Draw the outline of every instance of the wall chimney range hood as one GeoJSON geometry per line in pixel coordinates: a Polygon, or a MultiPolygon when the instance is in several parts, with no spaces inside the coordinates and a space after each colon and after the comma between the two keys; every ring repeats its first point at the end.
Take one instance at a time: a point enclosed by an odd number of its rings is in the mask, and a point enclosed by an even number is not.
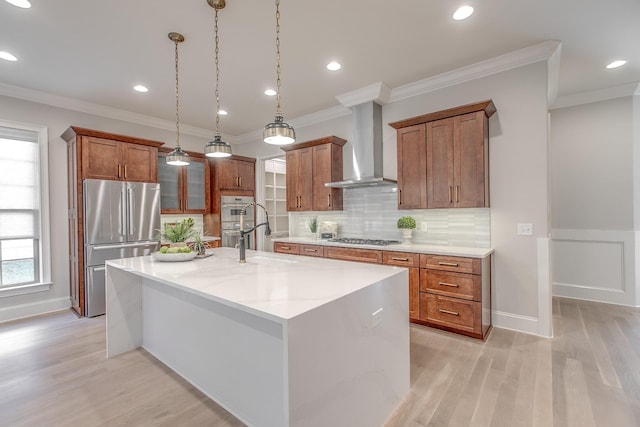
{"type": "Polygon", "coordinates": [[[326,187],[341,188],[348,188],[390,186],[397,186],[397,182],[383,177],[382,171],[383,167],[382,124],[381,106],[373,101],[351,106],[353,118],[353,133],[351,141],[353,150],[353,160],[354,178],[324,184],[326,187]]]}

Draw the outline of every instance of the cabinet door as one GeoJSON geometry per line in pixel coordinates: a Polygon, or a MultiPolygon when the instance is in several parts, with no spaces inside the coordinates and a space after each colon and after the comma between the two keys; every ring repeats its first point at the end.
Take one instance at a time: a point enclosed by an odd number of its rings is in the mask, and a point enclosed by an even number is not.
{"type": "Polygon", "coordinates": [[[315,211],[333,210],[332,189],[324,186],[324,183],[332,182],[332,165],[333,167],[331,144],[325,144],[313,147],[313,199],[312,206],[315,211]]]}
{"type": "Polygon", "coordinates": [[[161,202],[160,200],[161,213],[181,213],[181,193],[182,185],[181,180],[182,170],[183,166],[174,166],[166,164],[166,156],[161,154],[158,158],[158,163],[157,167],[158,173],[158,180],[160,184],[161,202]]]}
{"type": "Polygon", "coordinates": [[[472,207],[485,207],[485,147],[488,145],[484,143],[485,128],[484,124],[485,116],[482,111],[454,117],[454,143],[453,150],[455,154],[454,169],[454,203],[455,207],[467,208],[472,207]]]}
{"type": "Polygon", "coordinates": [[[398,209],[418,209],[427,207],[427,162],[425,128],[425,124],[420,124],[400,129],[397,131],[397,140],[398,184],[398,209]]]}
{"type": "Polygon", "coordinates": [[[409,268],[409,318],[412,320],[420,320],[420,268],[409,268]]]}
{"type": "Polygon", "coordinates": [[[238,162],[232,159],[216,159],[216,167],[218,171],[217,175],[218,179],[218,187],[221,189],[238,189],[238,182],[239,184],[238,175],[237,164],[238,162]]]}
{"type": "Polygon", "coordinates": [[[120,180],[123,175],[122,150],[120,142],[106,139],[91,137],[82,137],[82,178],[114,180],[120,180]]]}
{"type": "Polygon", "coordinates": [[[313,210],[312,204],[313,200],[312,194],[313,190],[313,154],[311,148],[303,148],[287,152],[286,157],[286,164],[287,172],[286,176],[287,184],[287,211],[308,211],[313,210]]]}
{"type": "Polygon", "coordinates": [[[454,122],[453,118],[444,119],[427,123],[427,180],[428,184],[427,195],[427,208],[446,208],[453,207],[454,195],[454,177],[453,173],[454,167],[454,122]]]}
{"type": "Polygon", "coordinates": [[[123,172],[121,175],[125,181],[148,182],[157,182],[157,148],[149,146],[125,143],[121,143],[123,148],[123,172]]]}
{"type": "Polygon", "coordinates": [[[238,178],[239,186],[240,189],[246,191],[255,191],[255,164],[251,162],[241,161],[235,161],[238,178]]]}
{"type": "Polygon", "coordinates": [[[192,213],[206,213],[206,174],[205,159],[200,159],[192,158],[190,163],[183,171],[183,193],[184,203],[183,208],[185,212],[192,213]]]}

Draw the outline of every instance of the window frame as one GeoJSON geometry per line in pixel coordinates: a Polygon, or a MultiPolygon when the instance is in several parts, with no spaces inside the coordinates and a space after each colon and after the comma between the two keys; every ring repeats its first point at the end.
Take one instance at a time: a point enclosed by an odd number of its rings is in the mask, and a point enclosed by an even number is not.
{"type": "Polygon", "coordinates": [[[48,168],[49,150],[48,127],[6,120],[0,120],[0,126],[35,132],[38,136],[38,166],[40,234],[38,241],[38,247],[34,250],[35,274],[39,276],[34,283],[0,286],[0,298],[46,291],[50,290],[52,285],[51,276],[50,218],[49,199],[49,173],[48,168]]]}

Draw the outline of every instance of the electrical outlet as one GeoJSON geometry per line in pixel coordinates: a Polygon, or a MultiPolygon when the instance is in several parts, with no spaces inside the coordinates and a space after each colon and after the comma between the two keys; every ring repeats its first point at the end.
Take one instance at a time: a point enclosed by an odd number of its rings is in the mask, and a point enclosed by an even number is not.
{"type": "Polygon", "coordinates": [[[517,235],[524,236],[532,236],[533,234],[533,224],[529,223],[518,223],[517,226],[517,235]]]}
{"type": "Polygon", "coordinates": [[[423,232],[427,232],[428,230],[428,223],[426,222],[421,222],[421,231],[423,232]]]}
{"type": "Polygon", "coordinates": [[[379,308],[379,309],[372,313],[372,327],[375,327],[379,325],[382,321],[383,308],[379,308]]]}

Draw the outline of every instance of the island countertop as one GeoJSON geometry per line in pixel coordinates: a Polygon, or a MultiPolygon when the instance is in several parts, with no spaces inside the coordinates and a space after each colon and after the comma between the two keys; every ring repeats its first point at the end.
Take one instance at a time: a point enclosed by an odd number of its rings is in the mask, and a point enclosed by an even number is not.
{"type": "Polygon", "coordinates": [[[399,267],[365,264],[319,258],[304,257],[275,253],[269,253],[247,250],[246,264],[238,263],[238,250],[231,248],[218,248],[210,250],[213,256],[186,262],[160,262],[149,256],[106,261],[108,265],[140,275],[244,311],[279,322],[285,321],[394,275],[404,268],[399,267]]]}

